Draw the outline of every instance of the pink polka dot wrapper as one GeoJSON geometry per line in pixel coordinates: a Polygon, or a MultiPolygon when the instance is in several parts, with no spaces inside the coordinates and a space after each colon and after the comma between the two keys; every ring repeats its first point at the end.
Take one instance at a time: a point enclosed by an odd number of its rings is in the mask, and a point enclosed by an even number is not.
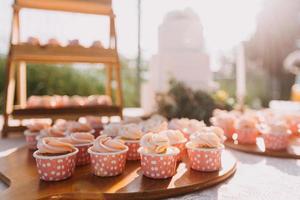
{"type": "Polygon", "coordinates": [[[47,181],[58,181],[66,179],[70,177],[74,173],[76,161],[76,154],[78,153],[78,149],[77,148],[74,152],[66,154],[67,155],[53,156],[47,156],[39,155],[38,149],[33,155],[36,160],[37,167],[40,178],[41,179],[47,181]]]}
{"type": "Polygon", "coordinates": [[[258,134],[259,133],[255,130],[247,130],[237,129],[236,132],[238,136],[238,142],[242,144],[256,144],[256,138],[258,134]]]}
{"type": "Polygon", "coordinates": [[[120,174],[124,171],[126,162],[126,159],[128,148],[122,151],[116,152],[101,153],[92,151],[90,146],[88,150],[89,155],[90,153],[91,158],[91,162],[93,174],[97,176],[104,177],[116,176],[120,174]]]}
{"type": "Polygon", "coordinates": [[[27,130],[24,132],[25,138],[26,136],[26,141],[29,149],[34,150],[38,149],[37,148],[37,141],[36,137],[40,134],[35,132],[34,133],[27,130]]]}
{"type": "Polygon", "coordinates": [[[92,146],[92,143],[88,143],[90,144],[78,144],[74,145],[79,151],[76,157],[76,166],[81,166],[86,165],[90,163],[90,154],[88,152],[88,148],[92,146]]]}
{"type": "Polygon", "coordinates": [[[125,145],[128,146],[129,149],[127,153],[127,160],[140,160],[140,152],[139,154],[138,150],[140,146],[140,141],[138,140],[133,141],[123,140],[125,141],[125,145]]]}
{"type": "Polygon", "coordinates": [[[172,147],[175,149],[174,153],[170,154],[151,154],[143,153],[143,152],[142,148],[139,149],[141,157],[141,167],[144,176],[155,179],[165,179],[174,176],[176,173],[177,159],[177,155],[179,155],[179,149],[175,147],[172,147]]]}
{"type": "Polygon", "coordinates": [[[222,149],[224,148],[214,148],[210,149],[204,148],[193,148],[189,147],[188,142],[187,145],[186,144],[189,159],[190,167],[195,170],[200,171],[206,172],[217,171],[221,168],[221,157],[222,149]]]}
{"type": "Polygon", "coordinates": [[[265,147],[266,149],[278,151],[287,149],[287,148],[289,144],[289,135],[278,135],[266,134],[262,134],[263,140],[264,138],[265,147]]]}
{"type": "Polygon", "coordinates": [[[186,140],[185,142],[177,143],[178,144],[174,144],[171,146],[177,147],[180,151],[181,152],[177,155],[176,159],[177,157],[177,161],[181,161],[186,154],[186,146],[185,148],[186,140]]]}

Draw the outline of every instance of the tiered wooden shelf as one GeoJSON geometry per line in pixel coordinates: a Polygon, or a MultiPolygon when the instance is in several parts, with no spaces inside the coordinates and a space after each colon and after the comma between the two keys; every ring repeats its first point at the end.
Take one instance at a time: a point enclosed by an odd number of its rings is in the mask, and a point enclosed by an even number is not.
{"type": "Polygon", "coordinates": [[[15,127],[9,125],[9,119],[16,119],[41,118],[49,118],[56,119],[58,118],[73,119],[86,115],[111,116],[118,116],[122,117],[122,91],[119,59],[117,51],[117,44],[114,17],[111,0],[15,0],[13,7],[13,14],[10,49],[7,61],[6,74],[5,96],[4,101],[4,123],[2,131],[2,136],[7,136],[8,132],[21,131],[25,128],[21,126],[15,127]],[[83,106],[56,108],[26,108],[27,95],[26,76],[26,63],[103,63],[106,67],[106,94],[116,101],[111,106],[83,106]],[[109,26],[109,45],[108,49],[95,47],[86,48],[81,46],[69,46],[63,47],[59,46],[47,45],[42,46],[25,43],[20,43],[19,13],[22,8],[38,9],[81,13],[88,14],[104,15],[108,17],[110,21],[109,26]],[[111,87],[113,82],[116,83],[114,88],[111,87]]]}

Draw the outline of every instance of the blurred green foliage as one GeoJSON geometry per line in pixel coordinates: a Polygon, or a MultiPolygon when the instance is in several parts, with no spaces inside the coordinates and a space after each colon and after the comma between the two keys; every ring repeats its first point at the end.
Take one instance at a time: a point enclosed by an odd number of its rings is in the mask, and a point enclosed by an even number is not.
{"type": "MultiPolygon", "coordinates": [[[[101,68],[90,66],[75,68],[69,65],[57,65],[57,66],[42,64],[29,64],[27,68],[27,84],[28,96],[35,95],[52,95],[56,94],[61,95],[79,95],[86,96],[94,94],[104,94],[105,90],[105,70],[101,68]]],[[[135,69],[128,67],[126,59],[121,61],[122,69],[122,77],[123,85],[124,99],[125,107],[132,107],[137,106],[138,101],[136,98],[137,94],[135,88],[135,73],[136,75],[135,69]]],[[[5,75],[5,67],[6,61],[2,58],[0,61],[0,93],[1,111],[3,104],[3,99],[5,75]]]]}

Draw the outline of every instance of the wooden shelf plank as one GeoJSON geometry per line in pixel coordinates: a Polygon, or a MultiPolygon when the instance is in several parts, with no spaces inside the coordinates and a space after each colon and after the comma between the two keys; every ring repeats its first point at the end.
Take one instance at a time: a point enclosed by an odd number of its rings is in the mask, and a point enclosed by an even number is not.
{"type": "Polygon", "coordinates": [[[37,118],[48,118],[48,117],[53,119],[62,118],[70,119],[71,118],[75,119],[81,116],[89,115],[108,116],[120,116],[122,112],[122,109],[118,106],[114,106],[99,105],[95,106],[71,106],[59,108],[21,108],[17,106],[15,106],[14,110],[12,113],[13,118],[16,119],[37,118]]]}
{"type": "Polygon", "coordinates": [[[11,48],[12,55],[11,56],[12,60],[17,61],[33,62],[44,63],[71,63],[75,62],[94,63],[117,63],[117,53],[114,49],[94,48],[87,48],[79,46],[56,47],[54,46],[37,46],[26,44],[20,44],[16,45],[12,45],[11,48]]]}
{"type": "Polygon", "coordinates": [[[71,12],[75,12],[91,14],[106,15],[113,16],[113,13],[111,5],[112,4],[112,0],[16,0],[16,2],[14,6],[16,9],[25,8],[38,9],[51,10],[62,11],[71,12]]]}

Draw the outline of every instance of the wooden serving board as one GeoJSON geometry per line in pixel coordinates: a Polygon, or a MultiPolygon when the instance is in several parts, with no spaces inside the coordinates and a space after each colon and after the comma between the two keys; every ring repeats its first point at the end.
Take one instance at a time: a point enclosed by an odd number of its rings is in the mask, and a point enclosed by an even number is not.
{"type": "Polygon", "coordinates": [[[177,173],[174,177],[167,179],[155,180],[143,176],[140,167],[139,161],[127,161],[126,168],[123,174],[115,177],[110,177],[104,178],[95,176],[91,173],[90,166],[77,167],[73,176],[67,180],[55,182],[47,182],[39,180],[35,161],[32,155],[32,151],[29,151],[25,146],[8,155],[0,159],[0,179],[8,185],[8,188],[0,193],[0,200],[11,199],[46,199],[50,198],[57,199],[146,199],[153,199],[164,198],[179,195],[198,190],[211,186],[223,181],[233,175],[236,169],[236,161],[230,153],[225,151],[222,156],[222,169],[217,172],[208,172],[206,173],[190,170],[187,163],[183,162],[178,165],[177,173]]]}
{"type": "Polygon", "coordinates": [[[235,150],[242,151],[248,153],[256,154],[261,155],[275,157],[287,158],[291,158],[300,159],[300,146],[292,145],[295,143],[295,139],[291,140],[291,142],[287,150],[281,151],[276,151],[266,150],[264,144],[263,140],[260,136],[259,138],[258,136],[256,144],[251,145],[245,144],[239,144],[237,140],[226,140],[224,144],[226,145],[224,146],[231,148],[235,150]]]}

